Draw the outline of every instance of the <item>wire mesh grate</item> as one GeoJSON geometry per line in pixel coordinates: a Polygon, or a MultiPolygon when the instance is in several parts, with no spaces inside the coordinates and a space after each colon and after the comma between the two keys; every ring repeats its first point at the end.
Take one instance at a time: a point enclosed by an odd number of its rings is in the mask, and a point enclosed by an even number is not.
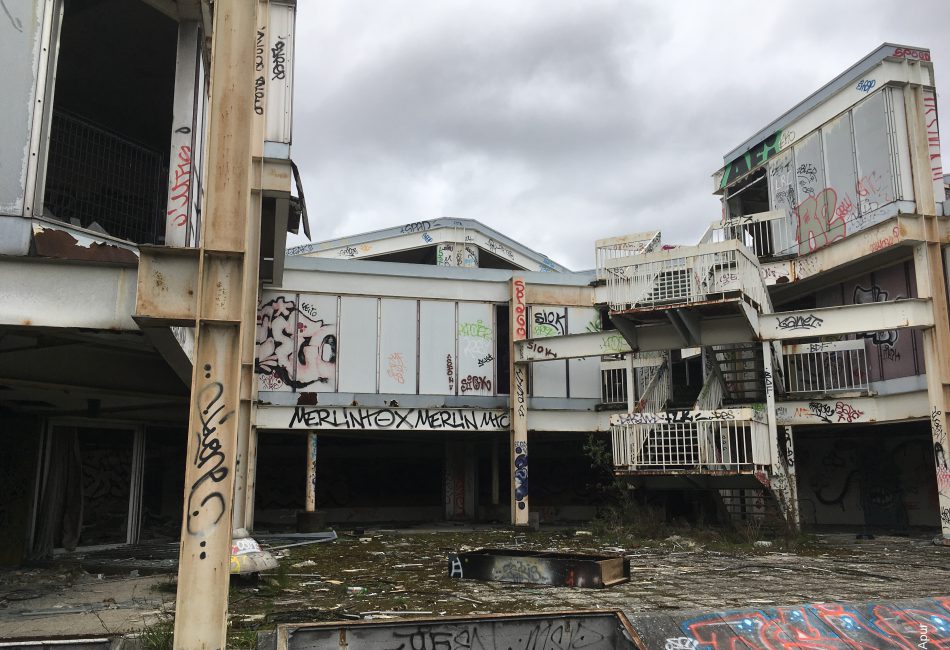
{"type": "Polygon", "coordinates": [[[109,235],[139,243],[158,243],[164,224],[164,182],[167,172],[163,154],[134,143],[74,115],[61,111],[54,111],[51,128],[45,199],[45,206],[57,219],[86,227],[96,221],[109,235]]]}

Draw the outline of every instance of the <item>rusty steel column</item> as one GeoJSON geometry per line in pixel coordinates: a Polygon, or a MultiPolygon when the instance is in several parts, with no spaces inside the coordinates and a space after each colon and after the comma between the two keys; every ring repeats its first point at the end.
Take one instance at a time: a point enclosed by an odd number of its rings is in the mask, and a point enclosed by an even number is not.
{"type": "Polygon", "coordinates": [[[924,242],[914,247],[914,264],[918,297],[931,299],[934,327],[924,330],[922,334],[928,395],[930,406],[931,429],[938,497],[938,506],[943,543],[950,546],[950,469],[947,456],[950,452],[947,414],[950,409],[950,316],[946,287],[947,278],[943,262],[943,253],[936,213],[934,177],[931,167],[930,138],[938,138],[935,103],[931,108],[920,85],[909,85],[904,92],[916,211],[923,221],[924,242]]]}
{"type": "Polygon", "coordinates": [[[529,526],[528,442],[527,427],[528,400],[527,391],[527,363],[516,363],[516,352],[515,343],[526,338],[527,331],[526,324],[525,283],[522,277],[512,277],[511,318],[511,332],[509,352],[511,385],[510,390],[511,424],[510,441],[511,493],[511,523],[515,526],[529,526]]]}
{"type": "Polygon", "coordinates": [[[221,0],[215,3],[211,61],[211,89],[208,118],[206,198],[202,221],[198,264],[196,341],[190,410],[174,640],[175,649],[220,649],[226,646],[227,607],[239,406],[241,399],[241,353],[242,331],[251,325],[244,321],[245,282],[257,280],[247,278],[247,232],[260,226],[248,223],[260,214],[251,208],[251,185],[254,48],[257,2],[221,0]]]}

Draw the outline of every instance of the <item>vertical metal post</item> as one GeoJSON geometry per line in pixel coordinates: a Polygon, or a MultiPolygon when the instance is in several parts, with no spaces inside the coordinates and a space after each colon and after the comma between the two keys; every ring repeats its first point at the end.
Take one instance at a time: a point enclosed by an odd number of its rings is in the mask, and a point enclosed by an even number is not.
{"type": "Polygon", "coordinates": [[[305,508],[307,512],[316,512],[316,490],[317,474],[316,470],[318,451],[318,438],[316,432],[308,432],[307,437],[307,466],[306,499],[305,508]]]}
{"type": "Polygon", "coordinates": [[[233,0],[220,0],[215,4],[211,70],[212,92],[209,104],[208,181],[199,252],[196,338],[192,382],[174,638],[175,649],[224,648],[226,644],[227,607],[238,426],[237,410],[241,401],[241,331],[252,324],[243,322],[248,231],[260,229],[256,211],[251,209],[251,143],[254,96],[253,76],[256,3],[233,0]]]}
{"type": "Polygon", "coordinates": [[[527,394],[527,364],[515,362],[515,342],[527,338],[525,291],[525,284],[523,278],[513,276],[510,314],[512,319],[509,355],[511,384],[510,391],[511,422],[510,443],[511,480],[511,521],[513,526],[529,526],[528,453],[527,418],[528,407],[527,394]]]}
{"type": "Polygon", "coordinates": [[[776,418],[774,376],[772,357],[772,343],[767,341],[762,343],[766,400],[771,470],[770,482],[771,488],[781,507],[790,527],[797,530],[798,526],[798,520],[797,487],[794,483],[794,474],[789,474],[784,454],[780,448],[776,418]]]}
{"type": "Polygon", "coordinates": [[[626,363],[625,374],[627,401],[627,413],[634,413],[639,396],[636,389],[635,382],[634,357],[634,353],[627,353],[625,356],[626,363]]]}
{"type": "Polygon", "coordinates": [[[922,220],[925,241],[914,248],[914,265],[918,297],[931,299],[935,327],[923,331],[923,346],[931,421],[931,427],[942,537],[944,545],[950,545],[950,468],[948,458],[950,451],[947,411],[950,404],[950,312],[948,306],[946,285],[947,279],[943,261],[941,241],[936,216],[936,207],[931,166],[927,123],[936,124],[936,114],[927,115],[922,86],[910,85],[904,93],[916,210],[922,220]]]}
{"type": "Polygon", "coordinates": [[[165,228],[165,245],[180,247],[195,245],[196,236],[196,216],[191,209],[196,200],[192,193],[197,192],[193,162],[198,140],[196,115],[198,98],[202,89],[198,88],[199,44],[199,22],[186,21],[179,23],[173,111],[165,228]]]}

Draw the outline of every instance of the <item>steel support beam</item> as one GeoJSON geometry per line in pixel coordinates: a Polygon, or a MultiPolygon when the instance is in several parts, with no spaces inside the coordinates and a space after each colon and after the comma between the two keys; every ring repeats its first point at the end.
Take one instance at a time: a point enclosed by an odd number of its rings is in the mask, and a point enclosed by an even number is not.
{"type": "Polygon", "coordinates": [[[930,299],[920,298],[888,302],[848,305],[759,315],[759,332],[762,340],[789,340],[906,328],[931,328],[935,324],[930,299]]]}
{"type": "Polygon", "coordinates": [[[925,391],[863,397],[848,397],[802,400],[789,400],[776,403],[776,421],[778,426],[808,426],[838,424],[867,424],[925,419],[930,417],[927,394],[925,391]]]}
{"type": "Polygon", "coordinates": [[[247,281],[255,281],[247,275],[248,230],[260,228],[259,213],[251,207],[252,119],[254,111],[254,51],[258,3],[221,0],[215,4],[211,68],[206,195],[195,284],[197,308],[194,321],[185,324],[196,324],[195,357],[185,474],[184,502],[173,647],[180,650],[226,647],[227,610],[239,405],[241,401],[242,330],[252,325],[243,322],[247,281]]]}
{"type": "Polygon", "coordinates": [[[923,332],[923,343],[930,414],[939,512],[944,545],[950,546],[950,467],[947,456],[950,451],[950,438],[948,434],[948,412],[950,408],[950,311],[946,288],[947,279],[936,208],[936,202],[928,136],[928,129],[931,125],[936,135],[937,118],[935,97],[925,98],[923,86],[911,85],[905,89],[904,98],[915,199],[923,221],[924,241],[914,248],[914,265],[918,295],[931,301],[932,319],[937,326],[923,332]]]}
{"type": "Polygon", "coordinates": [[[38,327],[83,328],[110,330],[138,330],[132,316],[135,303],[136,270],[132,268],[62,263],[50,261],[32,261],[21,258],[8,257],[0,260],[0,295],[4,296],[0,304],[0,325],[14,325],[38,327]]]}

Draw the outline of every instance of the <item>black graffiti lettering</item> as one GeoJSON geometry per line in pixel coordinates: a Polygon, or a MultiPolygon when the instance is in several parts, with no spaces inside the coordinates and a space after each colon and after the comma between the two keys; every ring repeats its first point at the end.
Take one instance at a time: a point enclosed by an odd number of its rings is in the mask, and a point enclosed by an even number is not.
{"type": "Polygon", "coordinates": [[[285,42],[279,38],[272,49],[271,47],[272,69],[272,79],[277,80],[284,80],[286,75],[285,64],[285,42]]]}
{"type": "Polygon", "coordinates": [[[805,316],[797,315],[792,315],[781,318],[778,322],[778,328],[786,330],[795,330],[814,329],[820,327],[823,323],[823,319],[810,314],[805,316]]]}
{"type": "Polygon", "coordinates": [[[225,466],[226,458],[218,432],[218,428],[229,420],[234,413],[223,400],[224,386],[219,382],[211,382],[202,388],[196,397],[200,411],[199,417],[201,430],[194,433],[197,442],[195,454],[192,463],[196,469],[202,470],[202,474],[194,480],[190,488],[187,501],[186,530],[191,535],[203,536],[215,528],[227,510],[227,500],[225,493],[212,485],[224,481],[229,474],[229,469],[225,466]]]}

